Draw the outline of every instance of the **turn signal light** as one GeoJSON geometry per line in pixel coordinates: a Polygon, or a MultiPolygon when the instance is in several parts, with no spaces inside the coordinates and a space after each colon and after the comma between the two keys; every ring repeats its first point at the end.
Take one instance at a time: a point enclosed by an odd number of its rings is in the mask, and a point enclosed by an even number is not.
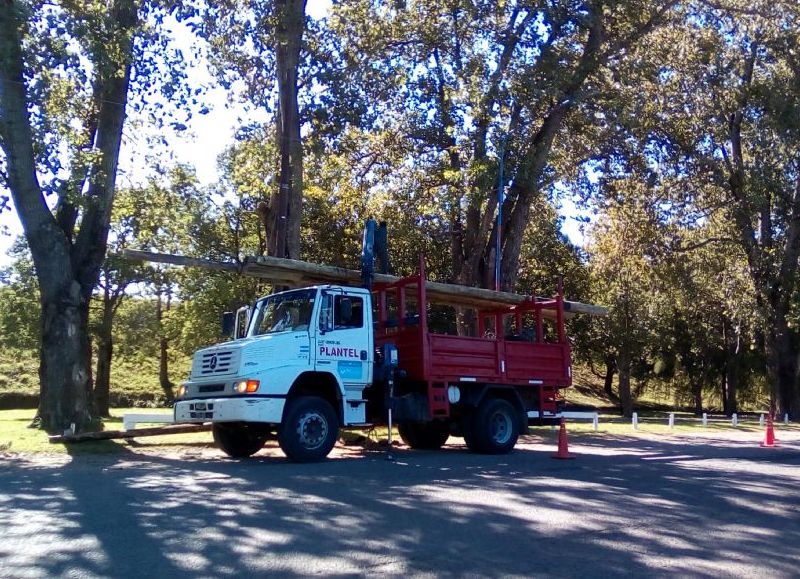
{"type": "Polygon", "coordinates": [[[178,399],[186,395],[188,390],[186,386],[185,385],[181,385],[178,390],[177,395],[178,399]]]}
{"type": "Polygon", "coordinates": [[[239,382],[234,385],[234,390],[239,393],[253,393],[258,391],[260,384],[260,380],[244,380],[239,382]]]}

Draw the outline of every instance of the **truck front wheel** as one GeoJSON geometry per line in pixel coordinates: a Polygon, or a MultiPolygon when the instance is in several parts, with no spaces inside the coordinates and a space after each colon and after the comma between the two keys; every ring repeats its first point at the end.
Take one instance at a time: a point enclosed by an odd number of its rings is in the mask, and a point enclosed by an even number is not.
{"type": "Polygon", "coordinates": [[[284,414],[284,419],[280,426],[278,437],[279,444],[285,455],[291,460],[297,462],[313,462],[322,460],[330,453],[338,437],[339,424],[336,413],[330,403],[322,398],[314,396],[304,396],[287,401],[287,408],[284,414]]]}
{"type": "Polygon", "coordinates": [[[470,432],[465,437],[469,448],[474,451],[486,454],[505,454],[511,451],[516,444],[519,434],[518,416],[514,408],[508,401],[498,398],[485,400],[471,416],[470,424],[466,425],[470,432]]]}
{"type": "Polygon", "coordinates": [[[263,447],[268,437],[268,433],[262,429],[250,424],[244,423],[218,423],[213,425],[213,438],[218,447],[222,450],[229,456],[235,458],[243,458],[248,457],[255,453],[263,447]]]}
{"type": "Polygon", "coordinates": [[[446,442],[449,437],[449,428],[446,423],[438,422],[429,422],[425,423],[415,422],[403,422],[398,425],[399,435],[405,443],[410,447],[414,449],[420,449],[433,450],[438,449],[446,442]]]}

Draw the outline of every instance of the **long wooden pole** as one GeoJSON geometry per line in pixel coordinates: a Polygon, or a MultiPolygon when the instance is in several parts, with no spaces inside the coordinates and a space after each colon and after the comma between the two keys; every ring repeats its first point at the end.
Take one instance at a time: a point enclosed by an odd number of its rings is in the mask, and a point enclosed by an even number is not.
{"type": "Polygon", "coordinates": [[[142,437],[167,435],[208,431],[212,430],[212,424],[174,424],[165,426],[137,429],[122,431],[106,431],[90,432],[72,435],[68,434],[51,436],[49,438],[49,443],[72,443],[101,440],[122,439],[130,439],[142,437]]]}
{"type": "MultiPolygon", "coordinates": [[[[217,271],[225,271],[268,280],[293,287],[323,283],[354,285],[360,284],[362,275],[359,271],[295,260],[267,256],[247,257],[243,263],[223,262],[176,255],[132,250],[123,250],[122,256],[133,261],[146,261],[202,268],[217,271]]],[[[428,281],[425,288],[429,298],[434,301],[486,308],[497,306],[517,305],[529,300],[529,296],[480,288],[428,281]]],[[[565,300],[563,309],[569,314],[582,314],[594,316],[607,316],[607,309],[601,306],[565,300]]],[[[396,276],[376,273],[373,278],[376,284],[393,283],[401,279],[396,276]]]]}

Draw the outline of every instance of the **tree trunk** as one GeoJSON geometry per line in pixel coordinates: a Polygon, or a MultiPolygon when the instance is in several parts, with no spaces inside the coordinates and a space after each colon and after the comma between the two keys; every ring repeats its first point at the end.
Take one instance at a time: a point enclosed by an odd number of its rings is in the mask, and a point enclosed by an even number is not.
{"type": "Polygon", "coordinates": [[[79,431],[93,422],[90,403],[91,379],[88,334],[88,303],[74,294],[79,294],[78,284],[74,283],[70,295],[41,299],[42,310],[41,323],[42,339],[39,374],[41,388],[37,418],[49,432],[60,433],[74,425],[79,431]]]}
{"type": "Polygon", "coordinates": [[[701,380],[697,378],[692,378],[692,391],[694,403],[694,411],[697,416],[702,415],[703,411],[703,407],[702,388],[703,385],[701,380]]]}
{"type": "Polygon", "coordinates": [[[773,320],[768,320],[765,335],[765,350],[767,378],[771,388],[771,400],[781,414],[794,412],[797,377],[796,355],[793,350],[792,337],[787,324],[786,317],[781,308],[774,308],[773,320]]]}
{"type": "Polygon", "coordinates": [[[272,231],[270,237],[270,251],[273,256],[300,259],[300,232],[303,192],[303,166],[300,117],[298,99],[298,69],[302,36],[305,29],[305,0],[277,0],[275,6],[277,21],[275,36],[276,73],[279,97],[276,119],[276,135],[279,153],[279,189],[272,197],[271,203],[272,231]]]}
{"type": "Polygon", "coordinates": [[[605,361],[606,369],[604,380],[604,391],[609,399],[614,399],[615,396],[613,390],[613,378],[616,373],[616,362],[613,357],[607,357],[605,361]]]}
{"type": "Polygon", "coordinates": [[[160,385],[164,393],[166,402],[170,404],[174,402],[174,395],[173,391],[174,385],[169,379],[168,358],[168,341],[165,337],[161,337],[159,342],[160,346],[159,377],[160,385]]]}
{"type": "Polygon", "coordinates": [[[723,322],[723,339],[725,346],[725,368],[723,378],[722,396],[724,413],[728,416],[738,412],[737,393],[739,378],[740,358],[740,350],[741,340],[739,327],[734,331],[731,327],[729,320],[725,319],[723,322]]]}
{"type": "MultiPolygon", "coordinates": [[[[158,320],[160,334],[159,339],[159,383],[164,393],[166,402],[170,404],[174,402],[173,384],[169,379],[169,363],[168,359],[169,349],[169,341],[164,332],[162,321],[164,308],[163,307],[161,289],[157,293],[156,312],[157,322],[158,320]]],[[[168,292],[167,303],[167,310],[169,310],[170,300],[168,292]]]]}
{"type": "Polygon", "coordinates": [[[99,329],[97,363],[94,393],[94,403],[97,414],[101,417],[110,417],[110,379],[113,350],[113,337],[112,333],[114,305],[109,296],[104,296],[102,321],[99,329]]]}
{"type": "Polygon", "coordinates": [[[621,352],[618,359],[619,383],[619,390],[620,406],[624,417],[631,417],[633,410],[633,402],[631,392],[631,384],[630,380],[631,374],[631,360],[629,355],[625,352],[621,352]]]}
{"type": "Polygon", "coordinates": [[[110,417],[110,378],[113,349],[113,343],[110,335],[99,339],[98,344],[97,365],[94,395],[94,401],[96,412],[99,417],[110,417]]]}

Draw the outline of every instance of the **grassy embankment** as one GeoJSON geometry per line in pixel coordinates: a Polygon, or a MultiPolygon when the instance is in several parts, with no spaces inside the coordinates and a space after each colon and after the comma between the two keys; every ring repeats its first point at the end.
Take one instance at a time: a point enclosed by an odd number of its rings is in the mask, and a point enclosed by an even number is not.
{"type": "MultiPolygon", "coordinates": [[[[116,356],[112,364],[111,387],[111,406],[151,408],[163,406],[164,395],[158,381],[159,363],[158,358],[141,356],[128,358],[116,356]]],[[[5,350],[0,352],[0,409],[36,408],[38,387],[38,354],[33,351],[5,350]]],[[[174,353],[170,361],[170,380],[177,385],[188,376],[191,361],[189,357],[174,353]]]]}

